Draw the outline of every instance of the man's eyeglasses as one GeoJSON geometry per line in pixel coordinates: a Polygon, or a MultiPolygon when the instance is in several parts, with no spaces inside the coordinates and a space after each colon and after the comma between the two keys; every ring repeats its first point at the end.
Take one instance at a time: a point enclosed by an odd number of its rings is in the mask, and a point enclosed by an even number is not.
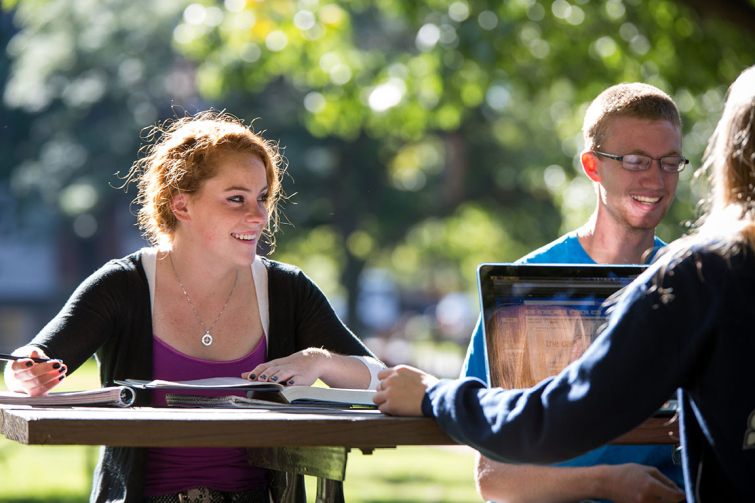
{"type": "Polygon", "coordinates": [[[690,161],[686,158],[682,156],[666,156],[659,159],[655,159],[645,155],[637,154],[628,154],[621,156],[617,156],[595,151],[591,151],[596,154],[614,160],[621,162],[622,168],[631,171],[645,171],[649,169],[653,160],[658,160],[662,171],[670,173],[680,173],[690,161]]]}

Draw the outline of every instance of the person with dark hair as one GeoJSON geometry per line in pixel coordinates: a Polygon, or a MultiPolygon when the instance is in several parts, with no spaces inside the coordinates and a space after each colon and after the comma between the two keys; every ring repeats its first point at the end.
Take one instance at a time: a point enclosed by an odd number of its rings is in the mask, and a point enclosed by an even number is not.
{"type": "MultiPolygon", "coordinates": [[[[58,315],[27,345],[14,351],[15,355],[55,359],[41,364],[26,358],[6,366],[5,382],[9,389],[34,395],[46,394],[95,353],[103,387],[124,379],[189,380],[233,375],[288,385],[312,385],[318,378],[332,387],[374,388],[377,371],[384,367],[351,331],[343,325],[318,287],[298,268],[257,256],[257,245],[263,235],[271,241],[277,225],[277,206],[281,196],[282,159],[276,146],[229,114],[210,111],[155,126],[149,137],[154,140],[128,174],[126,182],[138,182],[139,225],[153,246],[104,265],[78,287],[58,315]]],[[[213,501],[270,502],[270,492],[278,493],[267,480],[272,473],[249,464],[245,448],[137,448],[109,447],[103,448],[94,479],[91,501],[167,503],[205,495],[213,501]]],[[[152,392],[146,405],[165,406],[165,393],[152,392]]]]}
{"type": "Polygon", "coordinates": [[[585,353],[558,375],[527,389],[488,389],[477,378],[444,382],[406,365],[382,371],[375,400],[383,413],[434,417],[443,430],[460,443],[469,444],[490,459],[509,462],[548,463],[568,459],[607,443],[634,428],[655,412],[676,389],[680,404],[680,430],[687,502],[720,501],[755,501],[755,396],[747,392],[755,386],[755,375],[748,365],[755,348],[752,326],[755,320],[755,180],[755,66],[744,71],[730,88],[723,113],[707,150],[703,169],[710,173],[711,191],[707,209],[695,232],[667,246],[649,269],[629,286],[613,307],[605,329],[585,353]]]}

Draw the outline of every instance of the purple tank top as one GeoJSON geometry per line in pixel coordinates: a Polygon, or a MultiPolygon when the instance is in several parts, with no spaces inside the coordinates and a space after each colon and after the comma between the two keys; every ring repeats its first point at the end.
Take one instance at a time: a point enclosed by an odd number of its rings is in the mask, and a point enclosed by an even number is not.
{"type": "MultiPolygon", "coordinates": [[[[265,487],[265,469],[254,467],[247,462],[247,448],[149,448],[143,497],[176,493],[197,487],[209,487],[217,490],[233,492],[265,487]]],[[[153,335],[153,379],[172,380],[190,380],[214,377],[240,377],[241,373],[249,371],[265,361],[266,351],[266,337],[262,337],[260,342],[251,353],[240,359],[229,361],[209,361],[188,356],[176,350],[153,335]]],[[[165,391],[152,391],[151,405],[158,407],[166,407],[165,394],[179,392],[178,390],[165,391]]],[[[244,392],[208,391],[189,390],[186,394],[200,394],[210,396],[219,396],[233,394],[245,396],[244,392]]]]}

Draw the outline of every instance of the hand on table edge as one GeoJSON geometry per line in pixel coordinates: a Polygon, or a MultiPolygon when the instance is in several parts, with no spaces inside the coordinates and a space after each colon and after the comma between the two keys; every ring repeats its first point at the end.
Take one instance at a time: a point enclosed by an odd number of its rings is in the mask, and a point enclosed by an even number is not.
{"type": "Polygon", "coordinates": [[[380,411],[385,414],[399,416],[410,416],[423,417],[422,404],[427,389],[440,381],[433,376],[416,368],[405,365],[398,366],[379,371],[378,376],[381,380],[377,387],[377,392],[373,398],[373,402],[377,405],[380,411]]]}

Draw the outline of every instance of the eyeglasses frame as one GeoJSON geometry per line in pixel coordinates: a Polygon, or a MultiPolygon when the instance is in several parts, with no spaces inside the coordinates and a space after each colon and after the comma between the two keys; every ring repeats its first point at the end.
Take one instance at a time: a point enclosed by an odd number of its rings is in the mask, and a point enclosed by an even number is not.
{"type": "Polygon", "coordinates": [[[590,151],[593,153],[620,162],[622,168],[628,171],[637,172],[648,171],[653,161],[658,161],[660,169],[664,172],[669,173],[675,173],[677,174],[684,170],[685,166],[690,163],[690,160],[683,156],[664,156],[660,158],[653,158],[644,154],[627,154],[619,156],[604,153],[597,151],[590,151]],[[624,166],[623,160],[626,155],[639,155],[645,157],[650,158],[650,161],[645,169],[629,169],[624,166]],[[682,167],[677,171],[669,171],[663,168],[662,159],[669,157],[679,157],[684,160],[682,167]]]}

